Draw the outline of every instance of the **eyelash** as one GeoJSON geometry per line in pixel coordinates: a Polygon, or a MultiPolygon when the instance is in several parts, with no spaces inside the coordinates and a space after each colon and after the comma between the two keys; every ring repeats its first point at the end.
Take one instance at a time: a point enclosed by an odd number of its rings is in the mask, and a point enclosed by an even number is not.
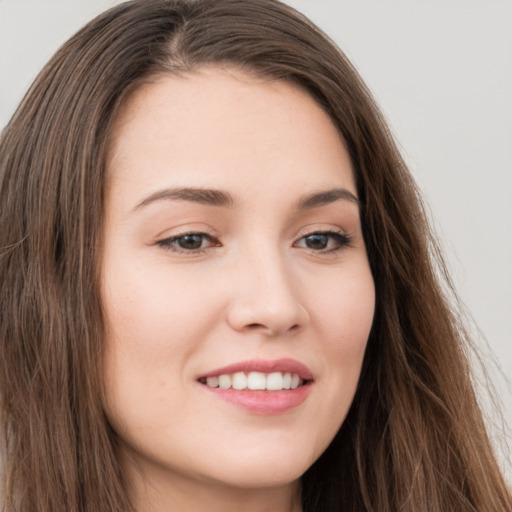
{"type": "MultiPolygon", "coordinates": [[[[200,254],[210,247],[204,247],[203,244],[205,241],[213,247],[218,247],[221,245],[217,238],[204,232],[189,232],[161,240],[156,242],[157,245],[165,249],[176,253],[189,254],[200,254]],[[197,248],[188,248],[180,247],[180,241],[184,241],[188,237],[200,237],[201,246],[197,248]]],[[[334,241],[336,245],[334,248],[326,249],[315,249],[305,246],[298,246],[308,249],[314,253],[325,254],[334,254],[352,244],[352,238],[348,235],[340,231],[326,230],[328,231],[316,231],[303,235],[294,244],[294,248],[300,242],[314,236],[317,237],[328,237],[327,244],[334,241]]]]}
{"type": "Polygon", "coordinates": [[[304,247],[309,249],[315,253],[328,254],[334,254],[340,251],[346,247],[351,245],[352,241],[351,237],[345,233],[341,231],[328,230],[326,231],[315,231],[302,236],[294,244],[295,247],[297,243],[310,237],[328,237],[327,244],[328,244],[332,241],[334,241],[336,245],[332,248],[328,249],[321,249],[317,250],[310,247],[304,247]]]}
{"type": "Polygon", "coordinates": [[[204,252],[207,247],[202,247],[203,242],[206,241],[213,245],[211,247],[220,246],[218,239],[213,236],[203,232],[189,232],[161,240],[155,243],[159,246],[167,250],[178,253],[191,254],[196,254],[204,252]],[[201,237],[201,247],[191,249],[187,249],[179,246],[179,243],[188,237],[201,237]]]}

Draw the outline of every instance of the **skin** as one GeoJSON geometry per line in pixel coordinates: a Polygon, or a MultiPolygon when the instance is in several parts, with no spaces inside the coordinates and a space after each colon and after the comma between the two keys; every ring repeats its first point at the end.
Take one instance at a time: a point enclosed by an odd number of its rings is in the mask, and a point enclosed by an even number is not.
{"type": "Polygon", "coordinates": [[[345,418],[355,392],[374,312],[374,287],[361,230],[358,203],[347,194],[299,209],[298,204],[305,196],[338,188],[357,196],[350,160],[332,120],[303,89],[281,81],[265,81],[232,69],[205,68],[179,76],[161,76],[142,86],[129,98],[117,121],[109,156],[102,270],[102,292],[107,321],[106,413],[120,440],[120,455],[138,511],[300,511],[300,477],[325,449],[345,418]],[[259,414],[219,399],[197,380],[199,375],[241,360],[292,358],[308,366],[314,379],[305,402],[280,414],[259,414]],[[232,201],[227,205],[203,204],[194,200],[158,196],[161,190],[185,188],[222,190],[232,201]],[[188,233],[199,233],[199,249],[181,248],[188,233]],[[311,233],[329,233],[319,239],[311,233]]]}

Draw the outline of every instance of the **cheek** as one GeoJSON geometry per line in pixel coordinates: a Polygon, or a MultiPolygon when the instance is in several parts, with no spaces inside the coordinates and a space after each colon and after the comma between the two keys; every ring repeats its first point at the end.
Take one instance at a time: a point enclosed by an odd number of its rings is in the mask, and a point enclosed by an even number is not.
{"type": "Polygon", "coordinates": [[[197,299],[197,294],[178,292],[184,289],[190,289],[176,278],[172,281],[155,276],[151,269],[142,271],[136,267],[118,267],[105,270],[105,274],[108,278],[103,285],[103,300],[107,322],[106,351],[106,370],[105,377],[107,414],[115,430],[122,433],[128,426],[152,430],[159,421],[171,421],[161,417],[164,407],[169,419],[184,413],[188,406],[187,388],[181,384],[187,379],[187,362],[191,355],[206,339],[211,316],[215,312],[197,299]],[[177,388],[183,389],[183,393],[176,393],[177,388]]]}
{"type": "Polygon", "coordinates": [[[316,301],[317,305],[315,322],[320,332],[318,350],[322,351],[324,366],[321,373],[323,399],[315,413],[318,419],[322,418],[326,427],[316,442],[321,452],[338,431],[353,401],[359,379],[368,338],[373,321],[375,302],[375,292],[373,280],[369,268],[362,271],[353,273],[339,282],[338,286],[332,286],[322,297],[317,294],[316,301]]]}
{"type": "MultiPolygon", "coordinates": [[[[207,280],[196,277],[192,283],[188,273],[176,271],[170,265],[164,266],[149,263],[143,267],[126,265],[104,270],[108,278],[104,284],[103,291],[105,310],[112,338],[127,351],[132,349],[140,358],[157,357],[156,363],[163,363],[162,358],[179,358],[180,352],[192,347],[190,340],[201,340],[201,332],[207,332],[211,319],[215,314],[216,302],[212,290],[203,285],[207,280]]],[[[117,258],[122,264],[124,259],[117,258]]]]}
{"type": "Polygon", "coordinates": [[[325,343],[326,350],[333,351],[343,358],[362,358],[373,321],[375,306],[375,289],[372,275],[367,265],[360,265],[363,267],[357,271],[348,272],[337,281],[333,279],[328,287],[324,288],[324,293],[316,295],[313,299],[316,322],[323,331],[322,339],[325,343]]]}

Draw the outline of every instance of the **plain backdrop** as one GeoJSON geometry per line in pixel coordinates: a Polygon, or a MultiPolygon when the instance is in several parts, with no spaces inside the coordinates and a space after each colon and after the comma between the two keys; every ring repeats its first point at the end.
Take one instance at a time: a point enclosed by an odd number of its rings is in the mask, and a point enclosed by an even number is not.
{"type": "MultiPolygon", "coordinates": [[[[424,193],[460,294],[490,347],[481,338],[480,343],[504,408],[510,433],[512,410],[511,380],[512,365],[512,0],[289,0],[288,2],[316,22],[348,55],[370,87],[388,120],[404,156],[424,193]],[[502,373],[496,369],[493,359],[499,363],[502,373]]],[[[111,0],[0,0],[0,129],[4,127],[27,88],[39,70],[61,44],[93,16],[119,2],[111,0]]],[[[512,464],[510,452],[502,457],[510,477],[512,464]]],[[[495,429],[495,438],[503,440],[503,432],[495,429]]]]}

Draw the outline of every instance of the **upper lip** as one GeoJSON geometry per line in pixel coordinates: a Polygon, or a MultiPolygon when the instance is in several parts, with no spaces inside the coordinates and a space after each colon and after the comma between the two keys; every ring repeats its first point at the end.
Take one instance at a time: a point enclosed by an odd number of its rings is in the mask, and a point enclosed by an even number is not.
{"type": "Polygon", "coordinates": [[[199,376],[198,379],[222,375],[223,374],[232,374],[238,372],[256,372],[267,373],[278,372],[298,374],[301,379],[306,380],[313,380],[313,375],[310,369],[302,363],[296,360],[289,358],[280,358],[282,359],[270,360],[259,359],[242,361],[212,370],[199,376]]]}

